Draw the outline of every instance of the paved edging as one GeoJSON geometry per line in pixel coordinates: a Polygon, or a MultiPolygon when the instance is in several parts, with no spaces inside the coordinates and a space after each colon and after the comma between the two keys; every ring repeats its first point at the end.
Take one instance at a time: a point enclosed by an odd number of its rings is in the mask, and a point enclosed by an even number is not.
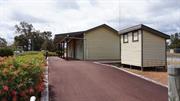
{"type": "Polygon", "coordinates": [[[136,74],[132,72],[126,70],[118,67],[116,66],[105,64],[103,64],[99,62],[93,62],[93,63],[106,66],[115,68],[130,74],[138,77],[151,82],[164,87],[168,88],[168,86],[163,84],[151,79],[141,75],[136,74]]]}
{"type": "Polygon", "coordinates": [[[41,101],[49,101],[49,89],[48,84],[49,86],[48,77],[48,57],[47,60],[47,66],[45,68],[45,73],[44,71],[45,80],[44,78],[45,82],[44,85],[45,83],[45,88],[43,92],[41,94],[42,98],[41,96],[41,101]]]}

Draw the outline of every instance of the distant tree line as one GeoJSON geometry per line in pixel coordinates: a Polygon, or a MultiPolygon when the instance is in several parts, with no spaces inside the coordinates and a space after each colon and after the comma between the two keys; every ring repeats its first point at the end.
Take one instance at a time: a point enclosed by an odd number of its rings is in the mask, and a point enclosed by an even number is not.
{"type": "Polygon", "coordinates": [[[35,29],[32,24],[30,24],[26,22],[21,22],[17,25],[15,25],[15,30],[16,28],[15,33],[18,35],[14,37],[15,42],[14,40],[14,45],[17,47],[21,47],[24,49],[22,50],[29,51],[27,50],[34,51],[45,50],[54,51],[55,49],[53,42],[52,36],[52,32],[48,31],[40,31],[35,29]]]}
{"type": "Polygon", "coordinates": [[[176,34],[172,34],[170,37],[170,43],[169,48],[173,49],[176,48],[180,48],[180,33],[175,33],[176,34]]]}
{"type": "Polygon", "coordinates": [[[3,38],[0,37],[0,47],[6,47],[7,45],[7,41],[3,38]]]}
{"type": "Polygon", "coordinates": [[[4,38],[0,37],[0,57],[11,56],[13,55],[13,49],[12,51],[11,46],[7,46],[7,42],[4,38]]]}

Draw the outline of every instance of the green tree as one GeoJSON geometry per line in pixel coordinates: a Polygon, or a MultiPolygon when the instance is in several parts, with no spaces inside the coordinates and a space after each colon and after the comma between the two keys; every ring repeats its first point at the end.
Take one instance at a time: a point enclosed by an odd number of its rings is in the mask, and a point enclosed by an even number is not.
{"type": "Polygon", "coordinates": [[[48,31],[44,31],[43,33],[42,31],[42,34],[44,41],[42,45],[42,49],[45,50],[50,50],[55,49],[52,47],[54,47],[53,42],[51,38],[52,36],[52,32],[48,31]],[[52,48],[53,49],[51,49],[51,48],[52,48]]]}
{"type": "Polygon", "coordinates": [[[33,40],[32,38],[33,42],[32,40],[33,44],[33,49],[37,51],[41,50],[41,47],[44,41],[43,37],[42,36],[40,31],[35,31],[37,32],[33,32],[33,40]]]}
{"type": "Polygon", "coordinates": [[[14,45],[15,43],[15,46],[22,46],[25,51],[29,50],[28,49],[28,38],[25,38],[27,37],[23,34],[22,34],[18,36],[15,36],[14,40],[15,39],[14,45]]]}
{"type": "Polygon", "coordinates": [[[0,47],[6,47],[7,45],[7,41],[3,38],[0,37],[0,47]]]}
{"type": "Polygon", "coordinates": [[[19,41],[18,39],[19,44],[17,45],[23,45],[21,44],[25,45],[22,47],[26,47],[26,51],[29,47],[32,51],[33,49],[33,42],[32,41],[33,37],[33,33],[35,29],[34,29],[33,25],[23,21],[22,23],[21,21],[19,25],[15,25],[15,29],[16,29],[15,33],[20,34],[20,36],[18,36],[15,38],[15,42],[18,37],[19,41]],[[22,39],[23,36],[24,39],[22,39]],[[31,44],[30,42],[31,40],[31,44]]]}
{"type": "Polygon", "coordinates": [[[23,46],[24,50],[28,50],[30,48],[32,50],[38,51],[42,49],[44,50],[48,49],[49,50],[53,50],[54,48],[54,46],[52,40],[52,32],[48,31],[44,31],[42,32],[38,30],[35,30],[35,29],[32,24],[29,24],[25,22],[20,22],[20,24],[19,25],[15,25],[16,31],[16,33],[19,33],[20,35],[15,37],[15,43],[13,43],[17,46],[23,46]]]}
{"type": "Polygon", "coordinates": [[[51,39],[52,35],[52,32],[48,31],[44,31],[43,33],[42,31],[42,35],[44,39],[51,39]]]}
{"type": "Polygon", "coordinates": [[[52,39],[51,39],[44,41],[44,43],[42,45],[42,49],[45,50],[51,51],[55,51],[55,46],[52,39]]]}
{"type": "Polygon", "coordinates": [[[176,34],[172,34],[170,37],[171,43],[169,47],[173,49],[174,48],[180,48],[180,33],[174,33],[176,34]]]}

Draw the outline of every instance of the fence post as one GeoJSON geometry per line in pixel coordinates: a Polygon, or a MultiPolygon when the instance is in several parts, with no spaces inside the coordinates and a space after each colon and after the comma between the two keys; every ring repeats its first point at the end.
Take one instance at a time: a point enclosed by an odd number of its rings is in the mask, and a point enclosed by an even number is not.
{"type": "Polygon", "coordinates": [[[168,100],[171,101],[180,101],[180,65],[178,66],[171,65],[169,66],[168,67],[168,100]]]}

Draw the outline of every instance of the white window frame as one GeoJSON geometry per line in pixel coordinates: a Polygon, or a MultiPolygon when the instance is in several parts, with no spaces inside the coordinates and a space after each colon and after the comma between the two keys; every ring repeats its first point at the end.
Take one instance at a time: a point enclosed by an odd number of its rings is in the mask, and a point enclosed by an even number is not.
{"type": "Polygon", "coordinates": [[[132,41],[135,42],[139,41],[139,31],[136,31],[132,32],[132,41]]]}
{"type": "Polygon", "coordinates": [[[123,43],[128,43],[128,32],[127,34],[123,34],[123,43]]]}

